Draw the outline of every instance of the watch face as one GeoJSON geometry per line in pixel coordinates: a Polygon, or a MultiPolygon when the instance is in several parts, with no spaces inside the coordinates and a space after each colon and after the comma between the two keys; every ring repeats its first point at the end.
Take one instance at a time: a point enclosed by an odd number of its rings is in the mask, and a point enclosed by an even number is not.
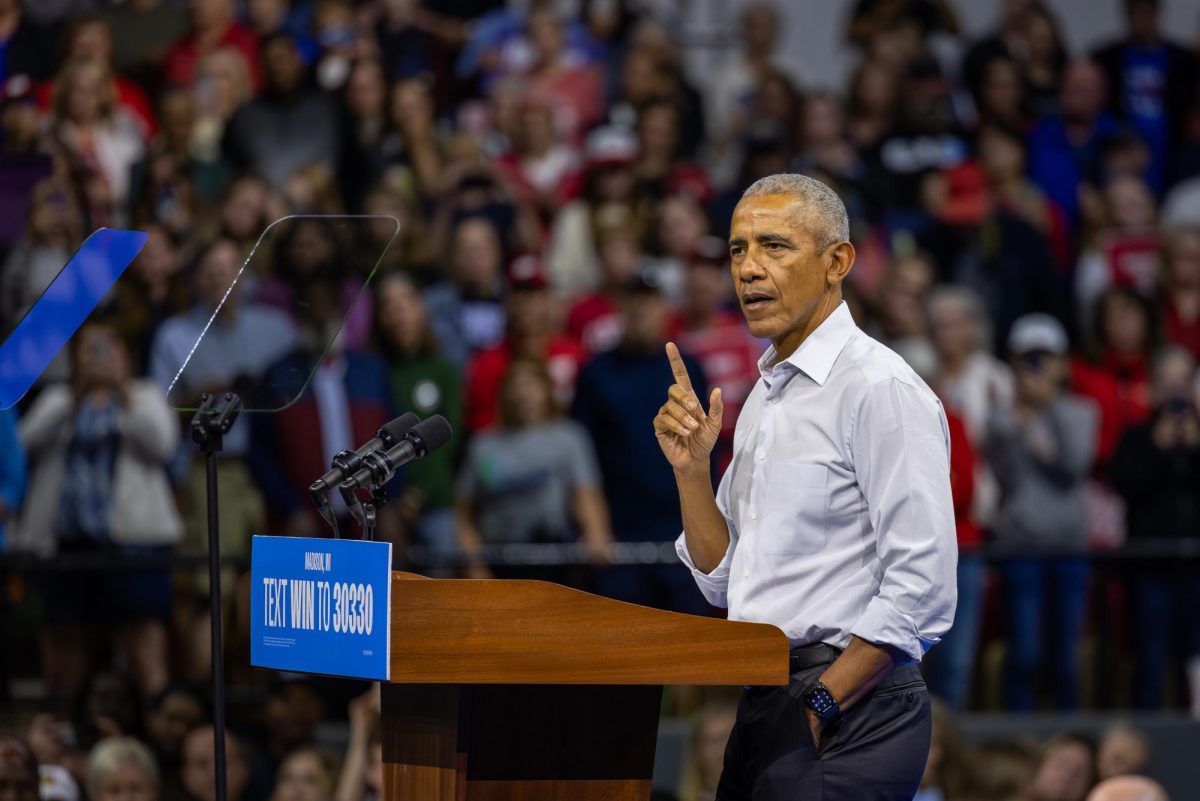
{"type": "Polygon", "coordinates": [[[826,688],[819,686],[809,691],[805,699],[806,705],[814,711],[818,717],[823,720],[836,714],[839,708],[836,700],[826,688]]]}

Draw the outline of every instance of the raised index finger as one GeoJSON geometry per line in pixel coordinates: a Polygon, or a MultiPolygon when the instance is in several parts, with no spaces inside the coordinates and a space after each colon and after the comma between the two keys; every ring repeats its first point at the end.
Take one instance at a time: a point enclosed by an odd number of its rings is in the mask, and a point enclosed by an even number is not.
{"type": "Polygon", "coordinates": [[[676,381],[680,385],[685,389],[693,394],[694,392],[686,367],[683,361],[679,350],[673,342],[666,343],[666,351],[671,368],[676,381]]]}

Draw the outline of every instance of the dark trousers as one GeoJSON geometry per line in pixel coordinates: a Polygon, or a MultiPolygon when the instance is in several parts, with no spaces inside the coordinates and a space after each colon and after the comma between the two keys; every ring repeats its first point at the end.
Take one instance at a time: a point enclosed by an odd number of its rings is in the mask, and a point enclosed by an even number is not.
{"type": "Polygon", "coordinates": [[[825,661],[794,669],[788,687],[747,687],[739,703],[736,721],[726,749],[724,767],[716,795],[718,801],[911,801],[916,792],[928,757],[931,734],[930,696],[916,664],[899,667],[823,732],[819,748],[814,746],[802,697],[818,679],[833,656],[825,661]]]}

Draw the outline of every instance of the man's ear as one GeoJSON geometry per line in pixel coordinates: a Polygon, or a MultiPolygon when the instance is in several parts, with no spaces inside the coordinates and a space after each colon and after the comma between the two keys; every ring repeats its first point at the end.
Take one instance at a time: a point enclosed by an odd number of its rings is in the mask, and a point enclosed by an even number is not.
{"type": "Polygon", "coordinates": [[[855,261],[856,253],[853,245],[848,241],[843,241],[829,247],[828,252],[827,281],[830,286],[838,286],[843,281],[850,271],[855,261]]]}

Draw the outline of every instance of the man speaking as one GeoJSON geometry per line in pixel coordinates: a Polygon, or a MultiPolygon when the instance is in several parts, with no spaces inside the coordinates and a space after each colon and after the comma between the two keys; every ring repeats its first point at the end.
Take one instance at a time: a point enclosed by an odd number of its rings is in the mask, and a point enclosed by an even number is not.
{"type": "Polygon", "coordinates": [[[708,458],[721,429],[721,390],[713,390],[705,413],[674,343],[666,346],[675,381],[653,423],[659,443],[675,472],[685,528],[676,549],[710,602],[728,607],[730,619],[771,623],[786,632],[792,647],[789,687],[746,687],[726,750],[717,801],[911,799],[919,785],[930,742],[930,700],[915,662],[950,628],[955,605],[955,537],[949,477],[949,437],[940,402],[900,357],[856,328],[840,289],[855,260],[845,207],[830,187],[805,176],[784,174],[765,177],[747,189],[733,213],[730,243],[731,269],[741,307],[752,333],[773,343],[759,361],[761,376],[737,420],[733,459],[714,496],[708,458]]]}

